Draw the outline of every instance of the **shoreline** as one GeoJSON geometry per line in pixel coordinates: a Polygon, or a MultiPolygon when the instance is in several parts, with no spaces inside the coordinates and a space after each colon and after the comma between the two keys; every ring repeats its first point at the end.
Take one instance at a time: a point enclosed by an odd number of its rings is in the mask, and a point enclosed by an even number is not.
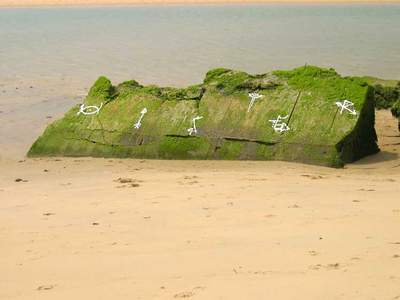
{"type": "Polygon", "coordinates": [[[271,0],[254,0],[250,1],[242,0],[192,0],[188,1],[180,0],[23,0],[19,1],[11,0],[0,2],[0,8],[13,8],[36,7],[58,7],[91,6],[127,6],[150,5],[161,5],[165,6],[174,5],[227,5],[231,4],[240,5],[269,4],[290,5],[297,4],[301,5],[342,4],[350,5],[357,4],[371,5],[392,4],[400,4],[400,0],[387,0],[379,1],[373,0],[369,1],[363,0],[353,0],[349,1],[343,0],[285,0],[281,1],[271,0]]]}

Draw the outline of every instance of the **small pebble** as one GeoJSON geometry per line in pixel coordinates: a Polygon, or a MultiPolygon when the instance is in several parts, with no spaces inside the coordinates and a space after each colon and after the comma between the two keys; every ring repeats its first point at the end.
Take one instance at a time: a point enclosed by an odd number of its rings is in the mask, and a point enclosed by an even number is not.
{"type": "Polygon", "coordinates": [[[15,182],[27,182],[29,181],[21,178],[17,178],[16,180],[15,178],[15,182]]]}

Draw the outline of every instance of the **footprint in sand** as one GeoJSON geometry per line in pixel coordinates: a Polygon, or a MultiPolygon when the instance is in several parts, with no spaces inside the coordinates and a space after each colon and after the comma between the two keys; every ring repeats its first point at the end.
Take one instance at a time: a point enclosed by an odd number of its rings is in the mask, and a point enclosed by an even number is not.
{"type": "Polygon", "coordinates": [[[118,188],[122,188],[133,187],[137,187],[141,186],[137,183],[131,183],[133,184],[126,185],[122,185],[115,187],[118,188]]]}
{"type": "Polygon", "coordinates": [[[190,292],[184,292],[178,293],[174,295],[174,298],[187,298],[191,297],[195,295],[195,293],[188,291],[190,292]]]}
{"type": "Polygon", "coordinates": [[[175,298],[189,298],[195,295],[195,291],[201,291],[205,289],[205,287],[201,286],[197,286],[192,289],[192,291],[187,291],[175,294],[174,297],[175,298]]]}
{"type": "Polygon", "coordinates": [[[119,178],[113,181],[124,184],[122,185],[117,186],[117,188],[135,187],[139,187],[140,186],[138,182],[143,182],[140,180],[138,180],[130,178],[119,178]]]}
{"type": "Polygon", "coordinates": [[[196,179],[199,177],[197,176],[193,175],[195,176],[184,176],[183,178],[184,182],[180,181],[178,181],[179,184],[186,185],[191,185],[199,183],[196,179]]]}
{"type": "Polygon", "coordinates": [[[300,176],[309,178],[313,180],[323,179],[326,178],[320,175],[313,175],[307,174],[303,174],[300,176]]]}
{"type": "Polygon", "coordinates": [[[338,263],[330,263],[332,264],[322,265],[321,264],[311,265],[309,268],[313,270],[327,269],[328,270],[337,270],[342,266],[338,263]]]}
{"type": "Polygon", "coordinates": [[[55,213],[47,212],[48,213],[43,213],[43,216],[50,216],[55,215],[55,213]]]}
{"type": "Polygon", "coordinates": [[[272,218],[277,216],[273,214],[268,214],[263,216],[265,217],[263,218],[272,218]]]}
{"type": "Polygon", "coordinates": [[[246,180],[250,181],[266,181],[269,179],[265,178],[250,178],[246,180]]]}
{"type": "Polygon", "coordinates": [[[299,208],[301,207],[296,204],[293,205],[287,207],[290,208],[299,208]]]}
{"type": "Polygon", "coordinates": [[[119,178],[113,181],[116,182],[123,183],[123,184],[127,183],[131,183],[135,181],[134,179],[130,178],[120,178],[122,177],[119,178]]]}

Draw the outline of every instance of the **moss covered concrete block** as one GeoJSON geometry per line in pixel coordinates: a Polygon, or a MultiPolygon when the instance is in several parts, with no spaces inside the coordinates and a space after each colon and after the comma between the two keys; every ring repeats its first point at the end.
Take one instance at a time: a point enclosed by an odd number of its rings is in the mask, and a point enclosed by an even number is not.
{"type": "Polygon", "coordinates": [[[378,151],[374,126],[374,91],[362,78],[343,78],[332,69],[324,69],[312,66],[306,66],[289,71],[276,71],[259,75],[225,69],[216,69],[208,72],[202,84],[183,88],[162,88],[155,86],[143,86],[133,80],[114,87],[106,77],[100,77],[91,89],[83,105],[102,106],[98,113],[86,115],[79,112],[81,106],[75,106],[61,119],[50,125],[29,150],[28,156],[85,156],[177,159],[286,160],[338,167],[378,151]],[[342,113],[336,103],[347,99],[352,102],[357,113],[353,114],[345,109],[342,113]],[[274,129],[272,120],[276,120],[279,115],[290,130],[280,132],[274,129]],[[249,110],[250,98],[249,94],[255,92],[258,96],[249,110]],[[144,108],[148,111],[142,116],[140,128],[133,127],[138,121],[144,108]],[[203,117],[196,120],[196,132],[190,132],[195,117],[203,117]]]}

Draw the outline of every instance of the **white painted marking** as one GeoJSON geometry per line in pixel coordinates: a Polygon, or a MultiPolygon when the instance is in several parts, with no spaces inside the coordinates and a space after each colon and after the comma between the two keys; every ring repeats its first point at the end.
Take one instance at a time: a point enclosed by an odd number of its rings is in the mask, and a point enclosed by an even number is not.
{"type": "Polygon", "coordinates": [[[77,115],[83,114],[85,115],[89,115],[98,114],[103,105],[103,103],[102,102],[100,106],[93,106],[95,105],[89,106],[85,106],[85,104],[81,104],[78,113],[77,111],[77,115]]]}
{"type": "Polygon", "coordinates": [[[343,100],[343,102],[342,102],[339,101],[334,103],[340,108],[340,113],[341,115],[344,111],[345,110],[349,112],[349,113],[353,115],[357,115],[357,113],[354,107],[354,103],[348,100],[343,100]]]}
{"type": "Polygon", "coordinates": [[[196,134],[197,134],[197,132],[196,121],[201,119],[204,117],[200,116],[198,116],[192,119],[192,121],[193,127],[192,127],[188,129],[187,130],[189,134],[189,135],[196,134]]]}
{"type": "Polygon", "coordinates": [[[277,119],[268,120],[273,124],[272,127],[275,131],[275,132],[279,132],[281,133],[290,130],[290,129],[286,123],[281,121],[284,120],[288,118],[288,115],[287,115],[283,117],[282,118],[279,114],[277,118],[277,119]]]}
{"type": "Polygon", "coordinates": [[[253,93],[249,93],[249,97],[251,98],[248,108],[247,112],[251,112],[250,111],[255,102],[258,98],[260,98],[264,97],[256,92],[251,92],[253,93]]]}
{"type": "Polygon", "coordinates": [[[139,129],[141,126],[141,122],[144,116],[147,112],[147,108],[145,108],[141,111],[141,115],[138,120],[134,125],[135,130],[136,129],[139,129]]]}

